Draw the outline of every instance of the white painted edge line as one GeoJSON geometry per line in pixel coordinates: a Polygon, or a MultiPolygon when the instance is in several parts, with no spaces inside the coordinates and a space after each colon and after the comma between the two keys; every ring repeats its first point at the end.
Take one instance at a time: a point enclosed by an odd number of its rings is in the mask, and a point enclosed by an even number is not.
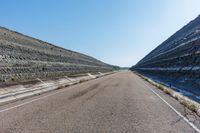
{"type": "Polygon", "coordinates": [[[151,91],[165,103],[178,115],[188,124],[196,131],[199,133],[200,133],[200,129],[199,129],[185,117],[171,105],[163,98],[150,87],[145,83],[142,82],[142,81],[138,81],[142,83],[151,91]]]}
{"type": "Polygon", "coordinates": [[[14,109],[28,104],[33,102],[38,101],[42,99],[45,99],[46,98],[57,94],[60,93],[71,90],[73,88],[68,89],[70,88],[67,89],[53,93],[54,94],[45,95],[47,96],[39,97],[39,98],[28,101],[21,104],[19,104],[15,106],[11,107],[1,110],[0,109],[0,113],[1,113],[14,109]]]}
{"type": "MultiPolygon", "coordinates": [[[[48,97],[53,96],[60,93],[71,90],[72,89],[74,88],[70,88],[66,89],[68,88],[64,89],[60,91],[56,92],[52,94],[47,95],[42,97],[39,97],[39,98],[28,101],[21,104],[19,104],[15,106],[0,110],[0,113],[2,113],[16,108],[21,107],[30,103],[32,103],[36,101],[38,101],[42,99],[44,99],[48,97]]],[[[45,81],[44,83],[46,84],[45,81]]]]}
{"type": "Polygon", "coordinates": [[[32,103],[36,101],[38,101],[42,99],[45,99],[46,98],[57,94],[60,93],[71,90],[73,88],[70,88],[66,89],[68,88],[64,89],[60,91],[56,92],[52,94],[47,95],[42,97],[39,97],[39,98],[28,101],[21,104],[19,104],[15,106],[0,110],[0,113],[2,113],[16,108],[21,107],[30,103],[32,103]]]}

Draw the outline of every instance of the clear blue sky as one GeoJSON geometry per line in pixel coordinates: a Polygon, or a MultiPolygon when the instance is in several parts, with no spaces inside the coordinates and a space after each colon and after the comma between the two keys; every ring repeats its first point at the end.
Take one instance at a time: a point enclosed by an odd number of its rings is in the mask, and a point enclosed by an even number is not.
{"type": "Polygon", "coordinates": [[[132,66],[145,56],[148,53],[165,40],[175,32],[200,14],[200,0],[0,0],[0,17],[1,15],[0,25],[8,28],[40,39],[45,41],[50,42],[62,47],[87,54],[108,63],[123,66],[132,66]]]}

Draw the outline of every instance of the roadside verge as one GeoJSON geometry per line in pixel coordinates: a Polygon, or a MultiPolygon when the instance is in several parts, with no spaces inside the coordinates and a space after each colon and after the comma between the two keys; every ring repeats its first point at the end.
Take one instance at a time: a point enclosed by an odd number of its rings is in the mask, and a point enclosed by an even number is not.
{"type": "Polygon", "coordinates": [[[3,105],[12,102],[20,100],[37,95],[38,95],[51,91],[61,89],[65,87],[66,87],[80,83],[94,79],[98,78],[115,73],[115,70],[114,72],[100,73],[101,72],[97,73],[99,74],[93,75],[89,73],[85,74],[84,76],[72,78],[66,76],[56,80],[49,80],[43,81],[40,79],[39,78],[36,80],[41,81],[35,84],[25,85],[20,84],[7,87],[0,88],[0,105],[3,105]]]}
{"type": "Polygon", "coordinates": [[[140,73],[134,71],[135,74],[139,76],[143,79],[151,84],[157,88],[161,90],[165,93],[169,95],[177,100],[183,105],[189,109],[194,112],[199,116],[200,116],[200,104],[198,102],[194,101],[187,97],[182,95],[181,93],[177,92],[170,88],[162,84],[156,82],[145,76],[140,74],[140,73]]]}

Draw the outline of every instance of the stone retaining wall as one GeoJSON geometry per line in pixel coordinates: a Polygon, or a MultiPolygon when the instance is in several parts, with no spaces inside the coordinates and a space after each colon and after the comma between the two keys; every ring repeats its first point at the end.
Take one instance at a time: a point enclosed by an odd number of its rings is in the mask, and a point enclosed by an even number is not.
{"type": "MultiPolygon", "coordinates": [[[[169,86],[173,86],[176,89],[181,91],[183,90],[189,92],[187,94],[191,93],[191,95],[195,95],[200,97],[200,16],[194,20],[177,32],[164,42],[151,52],[136,65],[132,67],[132,70],[135,70],[150,78],[158,81],[164,83],[169,86]]],[[[197,100],[199,99],[194,99],[197,100]]]]}
{"type": "Polygon", "coordinates": [[[25,80],[39,77],[44,78],[67,75],[73,74],[93,72],[105,72],[114,70],[115,67],[102,62],[89,56],[79,53],[64,49],[40,40],[32,38],[16,32],[0,27],[0,82],[7,81],[25,80]]]}

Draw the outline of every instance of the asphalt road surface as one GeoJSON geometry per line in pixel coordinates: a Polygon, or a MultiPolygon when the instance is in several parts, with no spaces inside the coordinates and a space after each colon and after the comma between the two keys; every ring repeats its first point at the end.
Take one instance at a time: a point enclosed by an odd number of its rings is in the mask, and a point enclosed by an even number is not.
{"type": "Polygon", "coordinates": [[[86,82],[62,89],[13,103],[0,107],[0,133],[194,133],[198,132],[199,126],[199,117],[186,109],[175,100],[152,86],[133,73],[128,71],[123,71],[107,76],[86,82]],[[184,116],[182,117],[178,114],[179,113],[184,116]]]}

